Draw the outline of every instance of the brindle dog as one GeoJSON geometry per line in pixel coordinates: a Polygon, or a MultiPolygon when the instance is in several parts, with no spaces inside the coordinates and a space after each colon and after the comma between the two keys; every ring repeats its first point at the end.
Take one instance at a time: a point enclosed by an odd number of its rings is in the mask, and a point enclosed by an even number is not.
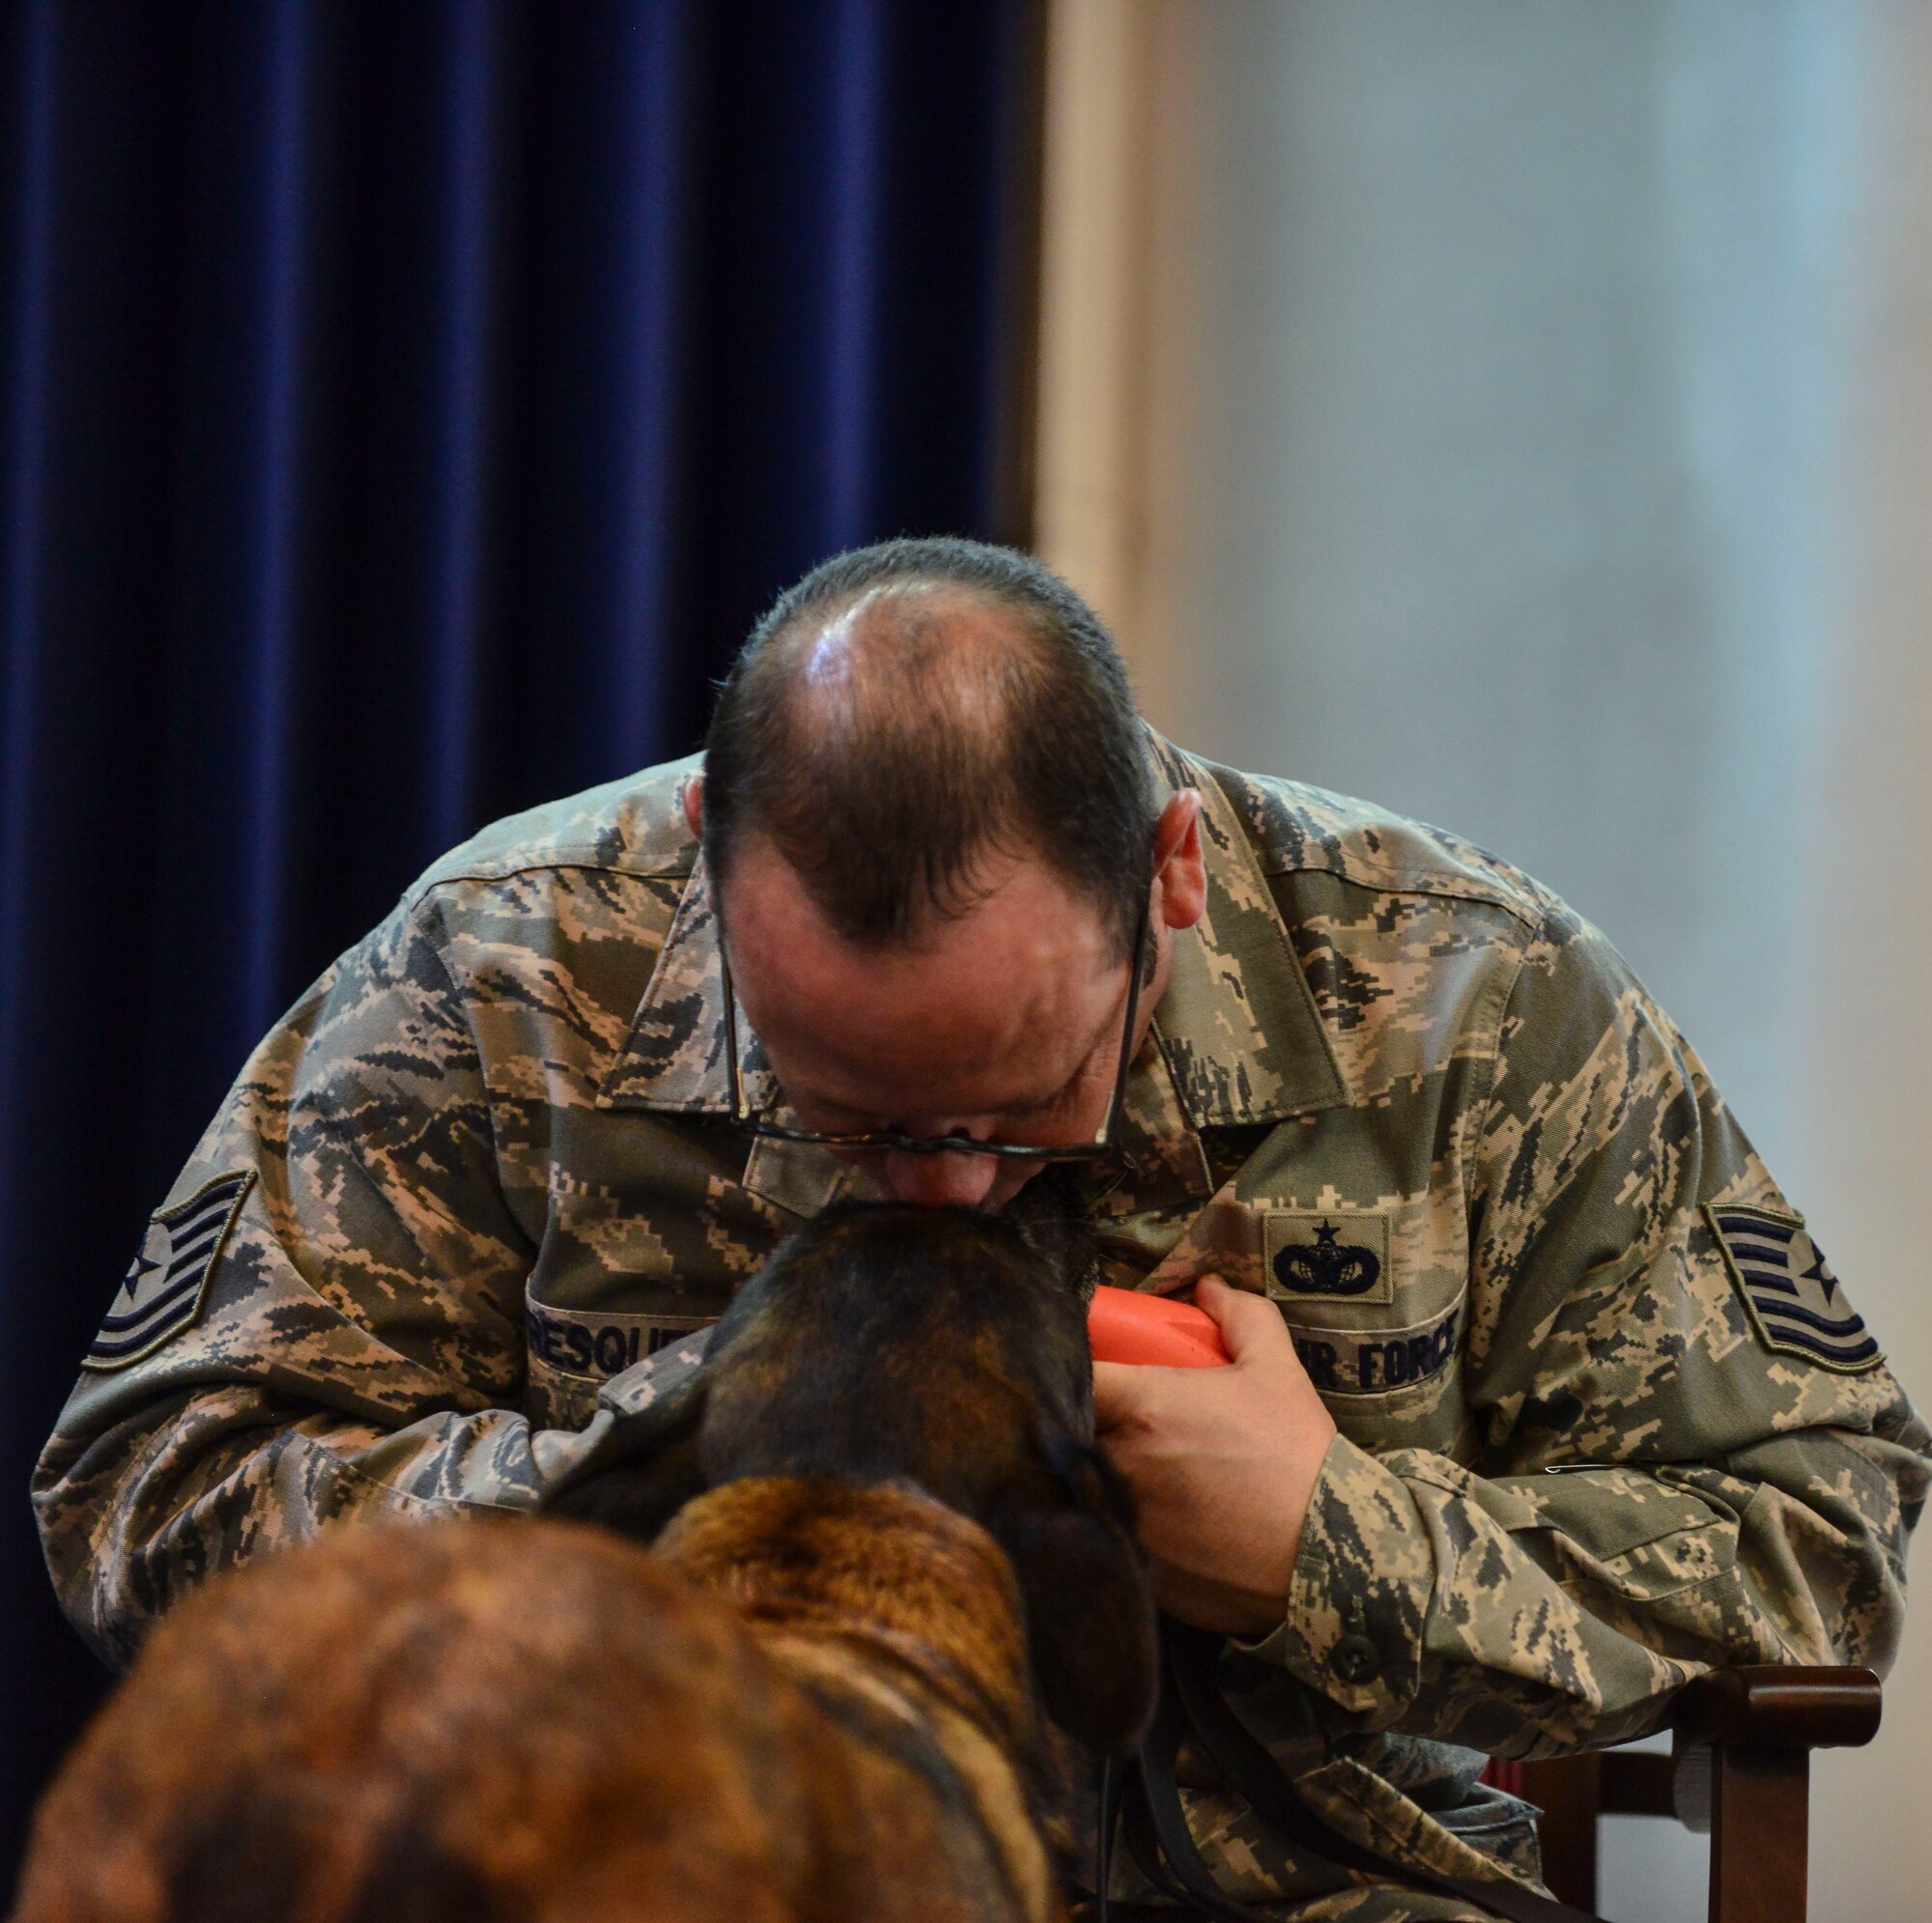
{"type": "Polygon", "coordinates": [[[42,1804],[15,1923],[548,1923],[712,1918],[837,1923],[1058,1918],[1070,1827],[1067,1739],[1122,1753],[1140,1737],[1156,1688],[1152,1617],[1125,1495],[1094,1446],[1082,1292],[1028,1231],[988,1216],[875,1206],[828,1212],[786,1245],[726,1313],[690,1387],[629,1424],[616,1456],[554,1505],[602,1528],[551,1519],[344,1530],[213,1583],[168,1617],[42,1804]]]}

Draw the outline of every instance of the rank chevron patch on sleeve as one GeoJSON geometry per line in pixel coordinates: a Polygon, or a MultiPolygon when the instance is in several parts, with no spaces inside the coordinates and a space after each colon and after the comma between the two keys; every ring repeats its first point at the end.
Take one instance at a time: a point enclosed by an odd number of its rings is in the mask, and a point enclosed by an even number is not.
{"type": "Polygon", "coordinates": [[[1799,1219],[1746,1205],[1707,1206],[1704,1212],[1716,1232],[1728,1268],[1763,1344],[1772,1351],[1798,1356],[1841,1372],[1862,1372],[1883,1360],[1879,1345],[1844,1293],[1824,1256],[1799,1219]]]}
{"type": "Polygon", "coordinates": [[[208,1282],[254,1175],[252,1171],[215,1177],[184,1202],[157,1213],[150,1222],[144,1241],[83,1360],[82,1367],[99,1371],[117,1370],[144,1357],[196,1319],[208,1282]]]}

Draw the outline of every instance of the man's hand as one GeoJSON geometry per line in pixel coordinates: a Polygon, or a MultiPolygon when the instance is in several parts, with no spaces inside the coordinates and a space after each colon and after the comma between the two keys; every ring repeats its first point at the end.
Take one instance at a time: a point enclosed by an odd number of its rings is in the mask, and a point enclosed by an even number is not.
{"type": "Polygon", "coordinates": [[[1152,1560],[1156,1600],[1169,1614],[1203,1627],[1238,1635],[1264,1635],[1282,1621],[1309,1501],[1336,1427],[1303,1369],[1275,1306],[1209,1276],[1197,1285],[1195,1302],[1214,1317],[1233,1361],[1230,1367],[1189,1370],[1095,1362],[1094,1390],[1099,1440],[1136,1496],[1142,1541],[1152,1560]]]}

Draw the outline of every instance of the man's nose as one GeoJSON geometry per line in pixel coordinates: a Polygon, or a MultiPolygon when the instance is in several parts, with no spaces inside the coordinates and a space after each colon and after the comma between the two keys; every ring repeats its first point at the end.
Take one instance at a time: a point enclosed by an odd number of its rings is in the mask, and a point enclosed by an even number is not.
{"type": "Polygon", "coordinates": [[[985,1154],[921,1153],[887,1152],[883,1172],[884,1185],[895,1201],[924,1206],[975,1206],[983,1202],[993,1185],[998,1167],[997,1158],[985,1154]]]}

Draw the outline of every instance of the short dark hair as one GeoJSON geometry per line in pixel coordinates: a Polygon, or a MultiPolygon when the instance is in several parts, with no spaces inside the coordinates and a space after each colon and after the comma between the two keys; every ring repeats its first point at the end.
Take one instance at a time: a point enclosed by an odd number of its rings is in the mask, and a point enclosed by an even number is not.
{"type": "Polygon", "coordinates": [[[786,591],[758,622],[722,686],[706,742],[704,853],[720,891],[748,836],[763,834],[804,880],[816,905],[845,940],[875,948],[908,941],[928,914],[957,915],[973,904],[976,866],[988,851],[1033,852],[1100,910],[1122,954],[1129,949],[1150,885],[1157,799],[1149,747],[1118,647],[1092,608],[1037,559],[1016,551],[955,538],[898,539],[835,555],[786,591]],[[807,688],[810,645],[825,627],[874,590],[943,590],[1012,617],[1009,638],[967,654],[958,646],[954,598],[911,596],[893,623],[890,660],[865,662],[838,689],[807,688]]]}

